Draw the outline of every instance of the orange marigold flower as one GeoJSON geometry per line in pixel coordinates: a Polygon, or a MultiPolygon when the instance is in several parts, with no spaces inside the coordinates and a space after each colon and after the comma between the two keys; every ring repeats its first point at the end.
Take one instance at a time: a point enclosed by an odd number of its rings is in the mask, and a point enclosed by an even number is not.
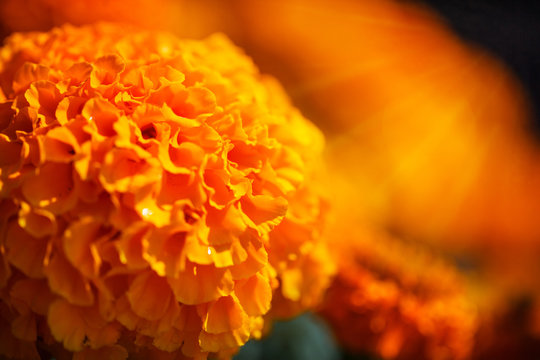
{"type": "Polygon", "coordinates": [[[370,351],[385,359],[465,359],[470,358],[479,321],[477,307],[466,290],[463,277],[455,267],[438,255],[416,244],[406,242],[381,233],[369,232],[363,233],[357,229],[353,238],[348,237],[336,247],[340,260],[338,274],[331,286],[321,312],[333,328],[339,341],[347,348],[353,351],[370,351]]]}
{"type": "Polygon", "coordinates": [[[0,216],[1,226],[0,251],[0,332],[0,353],[10,357],[38,358],[37,349],[51,353],[74,352],[77,359],[97,358],[109,353],[112,358],[155,358],[180,349],[185,357],[205,358],[209,352],[227,357],[251,337],[259,337],[274,294],[279,306],[298,311],[316,304],[333,270],[319,236],[326,207],[312,181],[323,142],[323,134],[294,109],[275,80],[259,74],[254,64],[223,36],[217,35],[202,41],[180,40],[166,33],[152,33],[105,23],[81,28],[66,25],[46,33],[12,34],[0,52],[0,216]]]}

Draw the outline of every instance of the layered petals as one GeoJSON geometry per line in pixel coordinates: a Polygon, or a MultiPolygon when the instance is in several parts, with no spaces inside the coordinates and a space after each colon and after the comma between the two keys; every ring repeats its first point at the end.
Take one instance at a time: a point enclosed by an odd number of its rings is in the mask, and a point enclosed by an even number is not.
{"type": "MultiPolygon", "coordinates": [[[[290,315],[316,305],[331,275],[322,253],[321,231],[324,204],[314,185],[316,161],[322,149],[322,134],[291,106],[275,80],[261,75],[251,61],[220,34],[203,41],[180,40],[169,34],[147,32],[106,23],[78,28],[67,25],[44,33],[12,34],[0,54],[0,86],[5,97],[0,98],[0,200],[3,211],[0,245],[2,304],[15,309],[0,318],[14,337],[60,357],[72,352],[74,359],[143,357],[204,359],[211,353],[226,358],[252,337],[260,337],[273,303],[283,302],[290,315]],[[310,201],[300,200],[308,193],[310,201]]],[[[0,355],[12,356],[14,349],[0,349],[0,355]]]]}

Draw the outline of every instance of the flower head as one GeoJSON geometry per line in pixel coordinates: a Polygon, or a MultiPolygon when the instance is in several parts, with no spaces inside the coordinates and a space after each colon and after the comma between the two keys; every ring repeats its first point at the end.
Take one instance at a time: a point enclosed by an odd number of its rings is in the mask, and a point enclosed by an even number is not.
{"type": "Polygon", "coordinates": [[[346,240],[336,244],[335,250],[339,257],[339,271],[329,290],[321,313],[331,324],[339,341],[348,349],[354,351],[368,351],[386,359],[468,359],[471,355],[479,320],[477,306],[466,290],[464,277],[449,261],[418,244],[410,243],[379,232],[357,230],[349,238],[342,234],[346,240]]]}
{"type": "Polygon", "coordinates": [[[37,358],[36,343],[44,352],[71,351],[80,359],[108,353],[124,359],[128,352],[139,358],[157,357],[156,353],[180,350],[186,357],[205,358],[209,352],[227,356],[253,336],[260,336],[264,315],[268,313],[274,292],[283,307],[297,311],[316,304],[332,270],[324,256],[324,245],[319,240],[325,205],[312,184],[314,166],[324,143],[321,133],[292,107],[278,84],[271,78],[259,74],[253,63],[220,34],[203,41],[179,40],[170,34],[139,31],[109,23],[78,28],[66,25],[46,33],[13,34],[0,52],[0,205],[1,209],[0,278],[2,337],[0,352],[10,357],[37,358]]]}

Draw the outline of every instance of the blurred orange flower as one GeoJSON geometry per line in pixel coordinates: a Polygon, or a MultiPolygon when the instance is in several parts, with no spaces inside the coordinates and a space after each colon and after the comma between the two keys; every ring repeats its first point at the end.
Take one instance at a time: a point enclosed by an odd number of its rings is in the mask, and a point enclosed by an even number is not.
{"type": "Polygon", "coordinates": [[[0,52],[0,107],[2,112],[0,142],[0,197],[2,238],[0,243],[1,353],[14,358],[39,358],[37,350],[55,353],[74,352],[77,359],[103,357],[126,358],[129,352],[147,359],[180,349],[186,357],[205,358],[209,352],[227,357],[251,337],[260,337],[265,313],[269,311],[274,292],[280,292],[275,300],[295,312],[317,304],[333,270],[319,237],[326,207],[313,182],[324,140],[320,131],[293,108],[275,79],[261,75],[248,57],[218,34],[203,41],[180,40],[166,33],[155,33],[104,23],[80,28],[67,25],[45,33],[14,33],[0,52]]]}
{"type": "Polygon", "coordinates": [[[327,319],[334,330],[338,339],[347,349],[355,351],[370,351],[385,359],[469,359],[472,352],[479,319],[476,306],[467,289],[466,280],[449,260],[416,244],[393,238],[387,235],[355,229],[355,232],[339,233],[345,240],[340,244],[334,244],[334,251],[338,251],[339,266],[338,273],[328,292],[321,314],[327,319]]]}

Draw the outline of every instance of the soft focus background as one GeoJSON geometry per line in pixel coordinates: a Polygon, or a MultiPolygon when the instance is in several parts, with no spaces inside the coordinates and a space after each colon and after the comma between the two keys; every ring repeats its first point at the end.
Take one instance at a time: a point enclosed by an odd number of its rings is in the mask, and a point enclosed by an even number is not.
{"type": "Polygon", "coordinates": [[[264,341],[247,343],[236,359],[469,359],[540,359],[540,153],[538,148],[540,129],[540,39],[540,5],[513,2],[471,1],[273,0],[199,0],[119,1],[1,0],[2,35],[15,31],[44,30],[66,22],[82,24],[99,20],[120,21],[174,32],[182,36],[200,38],[221,30],[252,57],[263,72],[275,75],[283,84],[294,104],[326,133],[328,170],[325,187],[335,207],[327,232],[340,270],[319,313],[279,323],[264,341]]]}
{"type": "Polygon", "coordinates": [[[536,3],[520,2],[504,2],[496,4],[492,1],[480,0],[464,2],[460,1],[449,1],[431,0],[426,2],[442,15],[452,28],[465,40],[478,45],[490,51],[494,55],[506,63],[517,76],[525,88],[534,108],[534,122],[535,132],[539,129],[538,107],[540,103],[540,71],[538,66],[540,59],[539,41],[537,35],[540,31],[540,25],[537,20],[540,13],[540,5],[536,3]]]}

